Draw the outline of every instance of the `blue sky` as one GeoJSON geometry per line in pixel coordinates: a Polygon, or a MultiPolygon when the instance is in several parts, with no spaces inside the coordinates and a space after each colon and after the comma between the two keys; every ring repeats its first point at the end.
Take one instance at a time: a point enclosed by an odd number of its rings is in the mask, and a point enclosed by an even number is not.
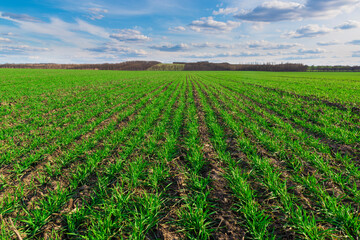
{"type": "Polygon", "coordinates": [[[48,62],[55,63],[88,63],[119,62],[131,60],[156,60],[164,62],[183,61],[190,62],[208,60],[214,62],[246,63],[283,62],[300,62],[311,65],[339,64],[360,65],[360,0],[330,0],[254,1],[228,0],[219,1],[211,0],[96,0],[92,1],[84,0],[3,0],[0,4],[0,63],[48,62]]]}

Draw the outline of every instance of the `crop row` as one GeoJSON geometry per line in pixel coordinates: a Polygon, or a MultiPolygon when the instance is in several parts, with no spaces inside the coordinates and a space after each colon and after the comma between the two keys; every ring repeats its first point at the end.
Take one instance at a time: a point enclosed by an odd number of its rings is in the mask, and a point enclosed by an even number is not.
{"type": "MultiPolygon", "coordinates": [[[[17,91],[2,99],[1,119],[0,174],[0,235],[5,239],[12,239],[18,235],[26,239],[250,239],[356,239],[360,234],[359,208],[360,204],[359,135],[359,115],[352,109],[359,104],[343,96],[338,103],[333,91],[327,95],[320,91],[312,97],[296,87],[314,77],[313,86],[326,90],[329,86],[323,86],[317,75],[273,74],[194,72],[163,72],[95,73],[88,71],[13,71],[4,77],[8,82],[12,80],[17,91]],[[288,78],[290,83],[288,90],[281,81],[288,78]],[[261,81],[261,75],[269,78],[269,82],[261,81]],[[44,81],[38,81],[33,74],[38,74],[44,81]]],[[[329,76],[330,86],[340,82],[333,76],[329,76]]],[[[11,85],[0,80],[0,85],[9,90],[11,85]]]]}

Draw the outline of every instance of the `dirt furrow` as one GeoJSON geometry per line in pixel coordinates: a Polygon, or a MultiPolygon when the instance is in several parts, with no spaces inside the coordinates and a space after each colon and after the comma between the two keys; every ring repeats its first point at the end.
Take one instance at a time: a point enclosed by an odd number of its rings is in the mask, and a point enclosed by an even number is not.
{"type": "Polygon", "coordinates": [[[212,190],[210,193],[210,198],[215,201],[217,208],[215,209],[216,213],[212,216],[215,218],[217,224],[217,228],[213,236],[216,239],[243,239],[245,235],[244,229],[240,228],[238,222],[238,217],[232,210],[234,203],[234,198],[227,186],[227,183],[223,176],[225,175],[224,166],[218,158],[210,139],[210,133],[206,123],[205,114],[198,94],[193,85],[193,91],[194,99],[197,110],[197,114],[199,125],[199,132],[200,138],[203,148],[204,159],[209,163],[203,174],[204,177],[209,176],[211,180],[210,186],[212,190]]]}
{"type": "MultiPolygon", "coordinates": [[[[187,195],[186,184],[185,168],[186,164],[185,157],[186,159],[186,151],[185,147],[184,138],[186,135],[185,127],[186,123],[186,119],[184,116],[181,126],[179,130],[179,138],[176,145],[177,151],[176,157],[168,161],[168,166],[170,175],[164,184],[164,186],[167,186],[165,194],[167,198],[164,211],[166,214],[160,219],[155,233],[158,238],[166,240],[177,240],[184,239],[185,235],[181,233],[179,227],[173,223],[179,221],[177,213],[181,205],[181,199],[187,195]]],[[[183,112],[183,116],[187,111],[188,107],[188,103],[186,103],[183,112]]],[[[188,99],[189,94],[186,89],[185,95],[185,99],[188,99]]],[[[186,86],[190,85],[189,84],[188,77],[186,77],[186,86]]],[[[179,103],[177,103],[175,107],[177,108],[179,103]]]]}

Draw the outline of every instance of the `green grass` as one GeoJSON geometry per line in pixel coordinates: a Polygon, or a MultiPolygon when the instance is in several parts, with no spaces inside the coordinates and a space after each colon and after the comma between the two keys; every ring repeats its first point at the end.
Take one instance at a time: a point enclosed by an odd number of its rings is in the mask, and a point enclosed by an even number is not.
{"type": "Polygon", "coordinates": [[[14,239],[18,233],[25,239],[221,239],[228,237],[236,239],[357,239],[360,234],[360,169],[360,73],[322,73],[316,72],[294,73],[246,72],[172,72],[167,70],[183,70],[182,66],[162,65],[150,70],[165,70],[161,71],[127,72],[113,71],[0,69],[0,239],[14,239]]]}

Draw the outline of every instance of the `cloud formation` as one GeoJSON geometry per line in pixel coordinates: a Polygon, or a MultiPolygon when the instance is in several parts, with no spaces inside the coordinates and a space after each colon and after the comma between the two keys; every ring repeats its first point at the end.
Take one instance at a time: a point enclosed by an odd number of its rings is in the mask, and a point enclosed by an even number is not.
{"type": "Polygon", "coordinates": [[[356,45],[360,45],[360,40],[352,40],[354,41],[347,42],[347,44],[356,45]]]}
{"type": "Polygon", "coordinates": [[[318,42],[317,45],[320,46],[328,46],[337,45],[341,43],[335,40],[334,41],[322,42],[318,42]]]}
{"type": "Polygon", "coordinates": [[[327,34],[333,31],[333,29],[322,26],[320,26],[316,24],[310,24],[302,27],[294,31],[289,32],[283,35],[286,37],[295,38],[310,38],[319,36],[327,34]]]}
{"type": "Polygon", "coordinates": [[[187,44],[181,43],[176,45],[170,44],[155,46],[150,46],[149,48],[165,52],[174,52],[185,51],[189,49],[189,46],[187,44]]]}
{"type": "Polygon", "coordinates": [[[318,54],[325,53],[326,51],[325,49],[317,48],[315,49],[300,49],[298,50],[298,54],[302,55],[305,54],[318,54]]]}
{"type": "Polygon", "coordinates": [[[227,49],[234,48],[234,46],[232,45],[226,44],[222,44],[206,42],[204,43],[193,43],[190,45],[196,48],[210,48],[223,49],[227,49]]]}
{"type": "Polygon", "coordinates": [[[188,56],[185,57],[192,58],[208,59],[211,58],[222,58],[239,57],[256,57],[261,56],[261,54],[252,52],[240,52],[236,53],[232,52],[224,52],[226,53],[210,54],[196,54],[188,56]]]}
{"type": "Polygon", "coordinates": [[[359,3],[359,0],[308,0],[305,4],[301,4],[296,2],[290,2],[280,1],[274,0],[276,1],[265,2],[260,5],[249,11],[244,11],[240,13],[235,15],[235,18],[243,20],[259,22],[274,22],[292,20],[296,20],[304,18],[323,17],[329,17],[334,16],[340,13],[344,10],[352,8],[359,3]]]}
{"type": "Polygon", "coordinates": [[[238,12],[239,9],[237,8],[221,8],[217,11],[214,10],[212,14],[215,15],[227,15],[232,14],[238,12]]]}
{"type": "Polygon", "coordinates": [[[355,51],[354,53],[353,51],[352,57],[360,57],[360,51],[355,51]]]}
{"type": "Polygon", "coordinates": [[[11,32],[6,32],[8,33],[1,33],[0,35],[7,36],[13,36],[15,35],[11,32]]]}
{"type": "Polygon", "coordinates": [[[104,16],[103,14],[108,13],[108,10],[107,9],[97,8],[89,8],[88,10],[89,12],[89,16],[90,14],[89,18],[93,20],[99,20],[105,17],[104,16]]]}
{"type": "Polygon", "coordinates": [[[186,28],[182,26],[179,26],[175,27],[170,27],[169,29],[170,31],[179,32],[186,31],[186,28]]]}
{"type": "Polygon", "coordinates": [[[136,56],[143,56],[147,55],[147,52],[141,49],[135,49],[127,47],[121,46],[115,44],[109,43],[97,47],[84,49],[91,52],[101,53],[105,53],[117,55],[136,56]]]}
{"type": "Polygon", "coordinates": [[[0,37],[0,42],[10,42],[12,41],[8,38],[4,38],[0,37]]]}
{"type": "Polygon", "coordinates": [[[248,48],[256,49],[269,50],[275,50],[288,49],[301,46],[303,45],[296,43],[272,43],[267,41],[261,40],[262,41],[258,41],[248,42],[247,45],[248,48]]]}
{"type": "Polygon", "coordinates": [[[15,20],[31,22],[40,22],[40,20],[36,18],[26,14],[19,14],[11,13],[5,12],[7,13],[1,13],[1,16],[4,18],[6,18],[15,20]]]}
{"type": "Polygon", "coordinates": [[[335,27],[335,29],[339,29],[344,30],[356,28],[360,27],[360,22],[352,20],[348,20],[350,21],[347,21],[344,23],[335,27]]]}
{"type": "Polygon", "coordinates": [[[26,45],[19,45],[17,46],[0,46],[0,54],[23,54],[31,52],[42,52],[49,51],[51,50],[47,48],[33,47],[26,45]]]}
{"type": "Polygon", "coordinates": [[[89,38],[89,34],[93,37],[109,39],[109,34],[104,28],[93,25],[86,22],[80,19],[76,19],[76,21],[71,23],[70,22],[66,22],[58,18],[50,18],[50,22],[44,22],[28,21],[9,18],[0,17],[15,23],[22,32],[23,33],[29,33],[33,36],[42,35],[47,35],[73,45],[78,45],[84,47],[84,44],[89,45],[93,38],[89,38]]]}
{"type": "Polygon", "coordinates": [[[110,35],[110,38],[112,38],[122,42],[134,42],[132,43],[139,42],[143,42],[150,41],[151,39],[150,37],[143,35],[140,31],[132,29],[121,29],[123,30],[118,30],[118,32],[110,35]]]}
{"type": "Polygon", "coordinates": [[[317,59],[324,58],[323,56],[317,55],[310,55],[308,56],[294,56],[282,58],[279,60],[290,61],[299,61],[313,59],[317,59]]]}
{"type": "Polygon", "coordinates": [[[225,32],[229,32],[236,28],[240,26],[242,24],[239,22],[231,21],[223,22],[214,20],[213,17],[204,17],[199,20],[196,20],[192,22],[189,26],[191,30],[198,32],[213,33],[225,32]]]}

